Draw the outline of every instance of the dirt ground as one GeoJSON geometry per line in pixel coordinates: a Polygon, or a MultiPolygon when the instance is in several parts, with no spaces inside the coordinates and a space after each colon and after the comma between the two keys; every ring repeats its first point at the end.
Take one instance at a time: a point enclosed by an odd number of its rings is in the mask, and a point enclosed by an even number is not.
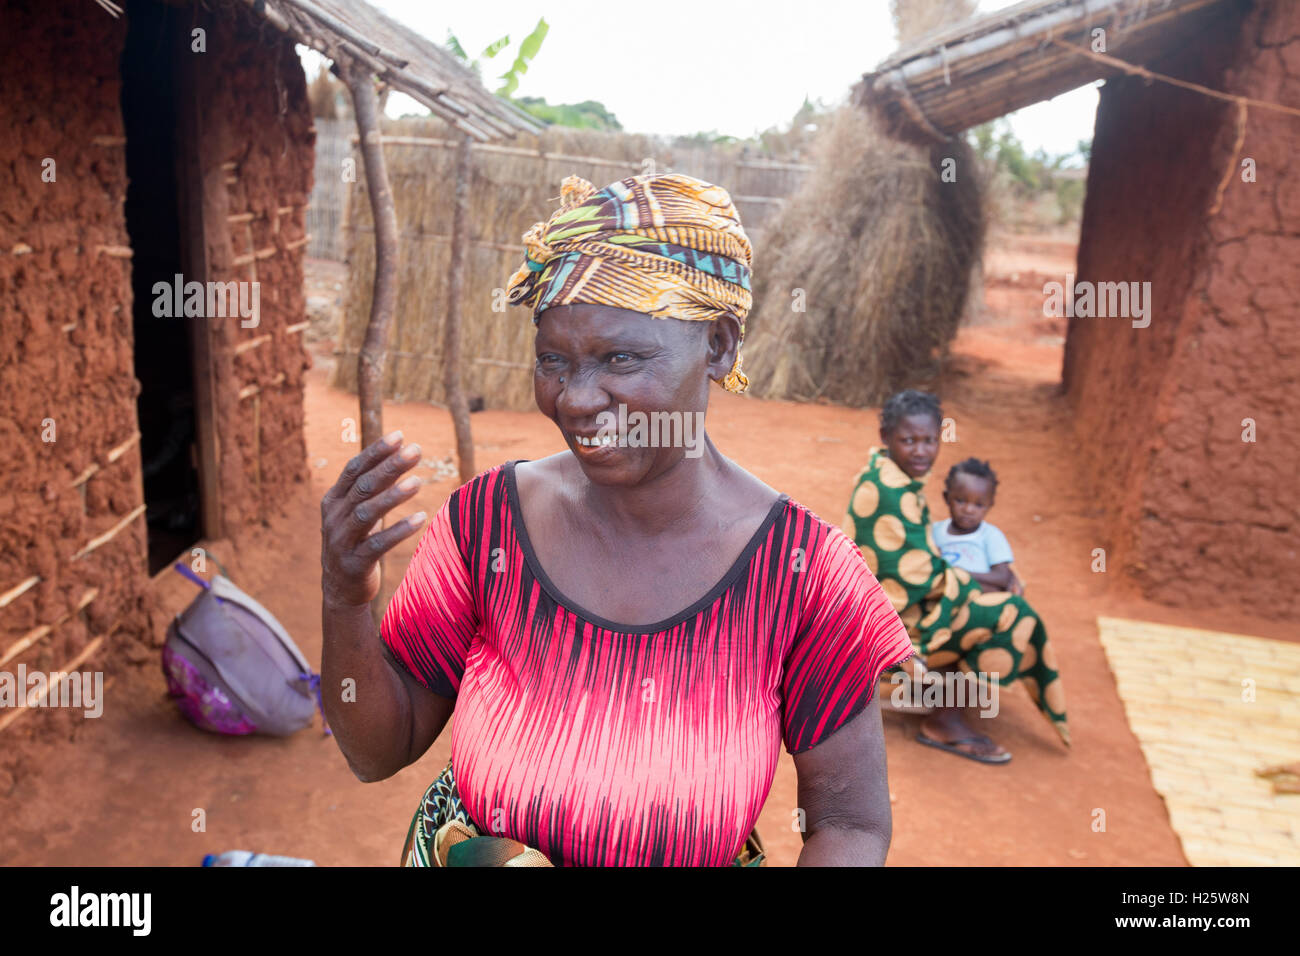
{"type": "MultiPolygon", "coordinates": [[[[1132,617],[1295,640],[1280,621],[1255,620],[1246,609],[1194,613],[1150,603],[1113,575],[1090,571],[1098,505],[1081,488],[1066,407],[1058,392],[1063,330],[1041,314],[1041,288],[1022,276],[1065,273],[1074,259],[1068,243],[1034,251],[1009,239],[992,243],[984,318],[961,332],[941,392],[958,440],[942,449],[936,473],[972,453],[993,461],[1002,491],[991,517],[1011,540],[1028,597],[1045,617],[1064,672],[1074,746],[1068,753],[1020,688],[1004,694],[1001,714],[984,729],[1016,755],[1008,766],[987,767],[915,744],[916,716],[884,715],[895,825],[890,865],[1181,865],[1185,860],[1125,716],[1097,636],[1097,615],[1132,617]],[[1092,830],[1097,808],[1105,811],[1105,832],[1092,830]]],[[[148,667],[112,680],[103,717],[80,725],[73,740],[48,743],[35,756],[38,770],[19,779],[3,801],[7,825],[0,834],[0,862],[12,864],[105,865],[195,865],[207,853],[239,848],[311,858],[323,865],[394,865],[417,799],[448,757],[448,731],[418,764],[379,784],[361,784],[351,775],[333,740],[314,727],[287,739],[218,737],[191,728],[168,702],[159,668],[148,667]]],[[[356,417],[356,398],[327,387],[332,341],[324,336],[308,342],[316,364],[307,377],[306,422],[311,484],[272,525],[250,533],[236,552],[228,541],[210,544],[236,581],[276,614],[312,661],[320,661],[318,501],[356,447],[343,443],[343,419],[356,417]]],[[[876,411],[753,400],[715,390],[709,430],[722,452],[837,525],[854,476],[877,434],[876,411]]],[[[448,414],[427,404],[389,405],[384,422],[423,446],[428,483],[410,509],[436,510],[457,483],[442,463],[455,447],[448,414]]],[[[511,458],[536,459],[564,448],[554,427],[536,413],[486,412],[472,416],[479,471],[511,458]]],[[[759,826],[774,866],[795,863],[801,841],[791,825],[797,803],[793,762],[784,754],[759,826]]],[[[180,611],[194,595],[193,585],[165,571],[153,585],[168,611],[180,611]]],[[[413,538],[388,564],[385,593],[394,588],[413,547],[413,538]]]]}

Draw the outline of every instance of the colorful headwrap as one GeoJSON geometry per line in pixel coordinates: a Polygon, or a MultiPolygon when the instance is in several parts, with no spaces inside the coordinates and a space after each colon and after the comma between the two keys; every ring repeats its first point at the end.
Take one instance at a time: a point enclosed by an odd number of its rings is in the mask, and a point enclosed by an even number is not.
{"type": "MultiPolygon", "coordinates": [[[[577,303],[613,306],[657,317],[709,322],[729,313],[740,319],[742,342],[745,319],[752,305],[751,282],[752,248],[729,194],[722,188],[678,173],[627,178],[597,191],[591,182],[569,175],[562,183],[561,206],[546,222],[538,222],[523,236],[527,258],[508,282],[508,302],[533,307],[534,323],[546,308],[577,303]]],[[[722,383],[728,391],[743,392],[747,386],[738,348],[734,366],[722,383]]]]}

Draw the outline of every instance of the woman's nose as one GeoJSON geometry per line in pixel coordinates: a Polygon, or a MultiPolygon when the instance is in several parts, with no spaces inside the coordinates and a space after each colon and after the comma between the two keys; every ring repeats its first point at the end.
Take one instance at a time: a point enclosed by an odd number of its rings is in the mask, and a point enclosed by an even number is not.
{"type": "Polygon", "coordinates": [[[610,395],[599,383],[594,375],[574,371],[566,375],[564,384],[556,400],[557,410],[571,418],[579,418],[593,415],[607,408],[610,402],[610,395]]]}

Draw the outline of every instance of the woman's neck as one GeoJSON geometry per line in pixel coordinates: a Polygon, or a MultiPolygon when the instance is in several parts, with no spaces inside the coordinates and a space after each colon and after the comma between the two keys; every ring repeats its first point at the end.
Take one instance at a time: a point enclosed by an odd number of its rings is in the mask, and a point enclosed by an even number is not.
{"type": "Polygon", "coordinates": [[[682,457],[669,468],[649,481],[629,487],[595,484],[585,479],[580,502],[600,518],[606,530],[622,535],[653,537],[666,529],[710,516],[706,512],[717,510],[715,493],[723,482],[729,463],[705,433],[703,453],[697,458],[682,457]]]}

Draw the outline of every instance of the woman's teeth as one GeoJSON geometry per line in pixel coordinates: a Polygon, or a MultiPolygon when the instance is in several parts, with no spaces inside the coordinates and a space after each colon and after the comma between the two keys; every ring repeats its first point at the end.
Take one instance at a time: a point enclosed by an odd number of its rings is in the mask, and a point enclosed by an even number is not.
{"type": "Polygon", "coordinates": [[[587,437],[576,435],[574,437],[579,444],[590,447],[610,445],[618,445],[616,437],[611,435],[587,437]]]}

